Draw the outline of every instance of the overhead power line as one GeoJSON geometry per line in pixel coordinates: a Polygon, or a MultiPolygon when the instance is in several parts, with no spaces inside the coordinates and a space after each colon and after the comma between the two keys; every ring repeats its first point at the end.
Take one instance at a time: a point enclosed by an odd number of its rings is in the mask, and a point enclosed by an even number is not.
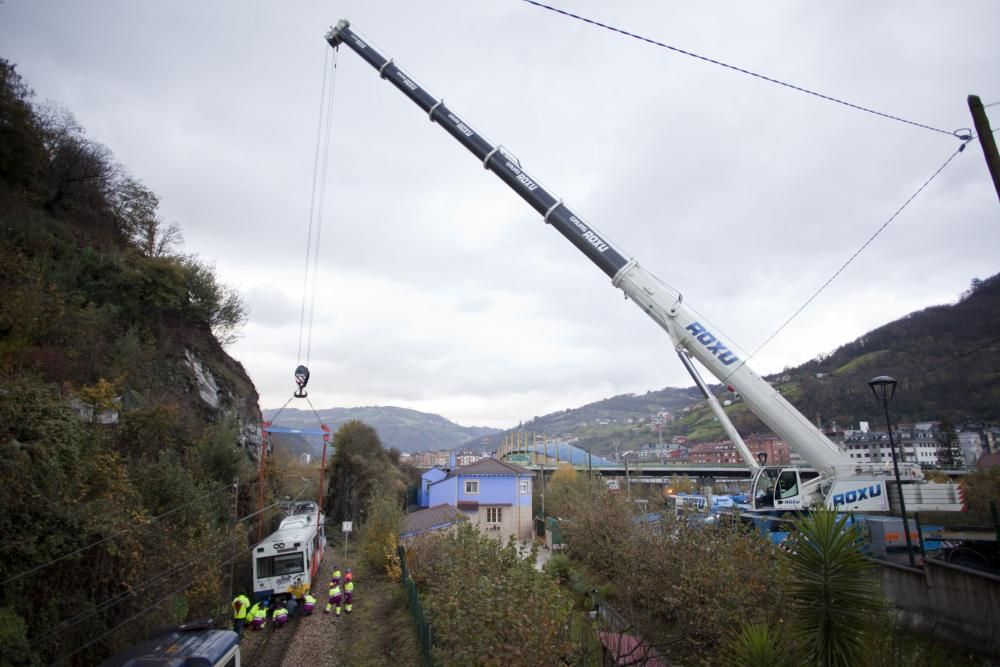
{"type": "Polygon", "coordinates": [[[189,506],[206,499],[223,491],[230,490],[233,486],[228,484],[220,488],[165,512],[150,519],[140,521],[130,527],[68,553],[30,569],[8,578],[0,582],[0,587],[23,577],[48,567],[65,559],[81,553],[93,547],[130,532],[134,529],[150,525],[161,519],[189,506]]]}
{"type": "MultiPolygon", "coordinates": [[[[88,618],[102,612],[144,592],[159,583],[200,561],[202,557],[234,542],[242,537],[241,533],[237,533],[226,538],[178,563],[135,586],[98,603],[94,607],[63,621],[47,633],[39,637],[34,641],[44,642],[64,633],[88,618]]],[[[275,508],[282,504],[280,500],[261,509],[237,519],[236,524],[242,523],[248,519],[275,508]]],[[[294,498],[299,498],[309,485],[304,484],[294,498]]]]}
{"type": "Polygon", "coordinates": [[[150,591],[158,584],[202,561],[205,557],[243,537],[242,534],[237,533],[201,551],[195,553],[186,560],[179,562],[137,585],[113,596],[99,603],[93,607],[63,621],[44,634],[34,639],[35,643],[44,643],[69,631],[84,621],[124,602],[129,599],[150,591]]]}
{"type": "Polygon", "coordinates": [[[1000,342],[1000,337],[990,340],[974,348],[961,353],[942,363],[922,372],[912,379],[919,379],[944,367],[956,362],[977,352],[1000,342]]]}
{"type": "MultiPolygon", "coordinates": [[[[159,600],[146,607],[95,638],[56,660],[53,665],[60,664],[89,647],[93,645],[140,617],[161,606],[166,602],[171,600],[177,595],[183,592],[195,584],[196,580],[191,580],[181,587],[164,596],[159,600]]],[[[215,564],[215,568],[219,568],[239,558],[242,554],[237,555],[215,564]]]]}
{"type": "Polygon", "coordinates": [[[950,131],[913,121],[856,104],[797,85],[777,79],[734,65],[705,56],[640,35],[555,7],[533,0],[521,0],[529,4],[544,9],[629,37],[687,56],[744,74],[831,102],[888,119],[935,132],[955,136],[965,141],[966,136],[955,131],[950,131]]]}

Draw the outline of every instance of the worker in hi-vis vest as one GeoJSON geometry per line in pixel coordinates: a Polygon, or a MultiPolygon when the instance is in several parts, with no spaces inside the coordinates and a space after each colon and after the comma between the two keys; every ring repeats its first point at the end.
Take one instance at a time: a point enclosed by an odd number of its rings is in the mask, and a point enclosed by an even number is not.
{"type": "Polygon", "coordinates": [[[248,597],[240,593],[232,602],[233,616],[233,631],[242,636],[242,632],[250,607],[250,602],[248,597]]]}
{"type": "Polygon", "coordinates": [[[354,583],[352,579],[344,584],[344,595],[345,609],[347,613],[351,613],[353,604],[354,583]]]}
{"type": "Polygon", "coordinates": [[[288,610],[284,604],[278,601],[272,611],[272,620],[277,628],[283,627],[287,623],[289,616],[288,610]]]}
{"type": "Polygon", "coordinates": [[[335,610],[335,614],[339,617],[341,613],[342,591],[340,584],[332,581],[331,582],[328,594],[328,602],[324,611],[324,613],[329,613],[333,609],[335,610]]]}
{"type": "Polygon", "coordinates": [[[250,621],[252,630],[259,630],[266,626],[268,605],[268,601],[264,600],[254,605],[249,612],[250,621]]]}
{"type": "Polygon", "coordinates": [[[307,592],[304,597],[301,609],[304,615],[311,615],[314,609],[316,602],[316,598],[307,592]]]}

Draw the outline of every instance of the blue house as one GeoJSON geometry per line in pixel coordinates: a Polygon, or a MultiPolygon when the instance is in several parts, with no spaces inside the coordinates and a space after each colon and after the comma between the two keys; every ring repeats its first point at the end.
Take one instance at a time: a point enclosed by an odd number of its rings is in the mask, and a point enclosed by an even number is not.
{"type": "Polygon", "coordinates": [[[420,486],[418,490],[418,506],[425,508],[430,507],[430,496],[429,487],[434,483],[442,480],[447,477],[447,473],[439,468],[435,466],[424,472],[421,476],[420,486]]]}
{"type": "Polygon", "coordinates": [[[469,465],[454,469],[444,478],[429,485],[429,506],[446,504],[458,509],[484,533],[494,534],[502,539],[512,536],[520,540],[530,540],[532,536],[532,497],[534,473],[529,470],[488,457],[469,465]]]}

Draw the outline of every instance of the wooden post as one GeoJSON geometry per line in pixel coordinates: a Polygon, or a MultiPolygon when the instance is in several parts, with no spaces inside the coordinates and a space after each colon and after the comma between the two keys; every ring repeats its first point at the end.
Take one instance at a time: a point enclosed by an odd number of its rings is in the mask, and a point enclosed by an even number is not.
{"type": "Polygon", "coordinates": [[[997,195],[1000,200],[1000,155],[983,105],[979,97],[975,95],[969,95],[967,99],[969,108],[973,118],[974,126],[984,153],[985,158],[997,195]]]}

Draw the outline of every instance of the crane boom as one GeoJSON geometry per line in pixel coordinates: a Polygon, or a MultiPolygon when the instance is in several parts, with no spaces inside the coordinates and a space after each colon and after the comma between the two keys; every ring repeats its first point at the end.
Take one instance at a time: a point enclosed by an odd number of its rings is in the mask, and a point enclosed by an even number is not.
{"type": "MultiPolygon", "coordinates": [[[[433,96],[391,60],[352,30],[347,20],[342,20],[326,34],[326,41],[335,48],[344,43],[425,112],[431,122],[437,123],[542,216],[544,222],[552,226],[599,268],[639,307],[665,331],[698,385],[705,389],[684,355],[691,356],[721,382],[736,389],[753,412],[820,474],[811,481],[795,473],[795,495],[777,472],[771,478],[775,498],[781,479],[784,499],[802,496],[801,500],[774,501],[784,509],[800,509],[839,495],[840,500],[826,503],[854,510],[864,506],[849,500],[860,496],[862,501],[878,496],[881,508],[885,466],[854,462],[739,357],[732,343],[687,305],[680,293],[660,281],[634,259],[627,258],[561,200],[540,185],[503,146],[493,144],[447,106],[443,100],[433,96]]],[[[900,478],[912,481],[923,479],[919,464],[900,463],[900,478]]],[[[723,413],[720,419],[729,432],[734,432],[723,413]]],[[[739,450],[745,459],[752,459],[745,445],[739,450]]],[[[758,468],[758,479],[766,470],[758,468]]]]}
{"type": "Polygon", "coordinates": [[[427,92],[390,59],[380,53],[357,34],[345,19],[327,34],[327,41],[334,47],[344,43],[377,70],[382,78],[390,82],[427,113],[430,120],[437,123],[540,214],[545,222],[557,230],[612,279],[612,283],[666,331],[677,348],[685,350],[718,379],[735,387],[749,406],[778,436],[795,443],[803,457],[813,466],[821,469],[849,463],[839,449],[767,383],[750,369],[718,331],[709,329],[683,301],[682,296],[657,280],[633,259],[626,259],[604,238],[587,224],[566,204],[545,189],[521,167],[517,160],[479,134],[441,100],[427,92]]]}

